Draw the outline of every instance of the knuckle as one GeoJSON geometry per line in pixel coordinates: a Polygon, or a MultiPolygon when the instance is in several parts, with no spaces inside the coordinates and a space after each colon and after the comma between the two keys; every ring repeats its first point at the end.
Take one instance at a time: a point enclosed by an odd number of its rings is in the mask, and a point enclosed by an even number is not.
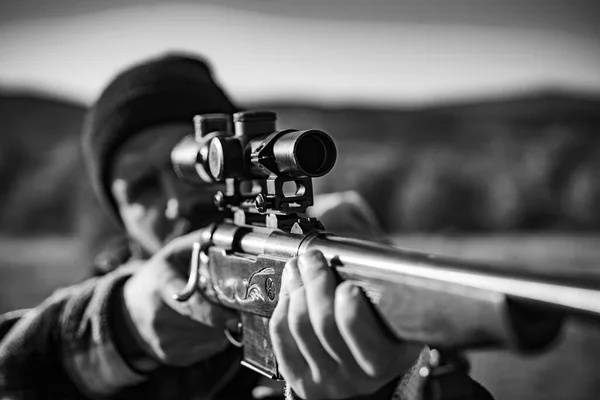
{"type": "Polygon", "coordinates": [[[325,259],[321,252],[316,250],[311,250],[299,256],[298,260],[298,264],[302,271],[310,278],[325,273],[327,270],[327,264],[325,259]]]}
{"type": "Polygon", "coordinates": [[[304,257],[308,260],[324,260],[324,257],[322,252],[318,250],[314,249],[310,249],[301,255],[301,257],[304,257]]]}

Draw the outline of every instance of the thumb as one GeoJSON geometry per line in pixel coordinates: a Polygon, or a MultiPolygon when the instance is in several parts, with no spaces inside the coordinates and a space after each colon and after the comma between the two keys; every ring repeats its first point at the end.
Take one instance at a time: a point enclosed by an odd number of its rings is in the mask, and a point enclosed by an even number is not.
{"type": "Polygon", "coordinates": [[[173,266],[174,270],[184,279],[187,281],[187,277],[194,245],[199,243],[200,247],[200,251],[204,251],[210,246],[211,231],[210,227],[191,232],[175,238],[165,245],[160,251],[161,257],[173,266]]]}
{"type": "Polygon", "coordinates": [[[161,252],[164,252],[168,255],[189,254],[195,243],[200,243],[203,250],[208,247],[211,237],[212,226],[194,231],[177,237],[170,241],[162,248],[161,252]]]}

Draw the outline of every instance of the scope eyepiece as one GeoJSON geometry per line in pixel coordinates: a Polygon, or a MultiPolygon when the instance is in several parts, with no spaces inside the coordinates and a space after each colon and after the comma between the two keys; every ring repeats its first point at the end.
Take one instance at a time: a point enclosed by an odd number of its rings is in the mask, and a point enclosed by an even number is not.
{"type": "Polygon", "coordinates": [[[201,162],[200,157],[201,145],[191,136],[186,136],[171,150],[171,162],[176,175],[183,180],[192,183],[201,183],[205,181],[205,178],[210,179],[198,166],[201,162]]]}

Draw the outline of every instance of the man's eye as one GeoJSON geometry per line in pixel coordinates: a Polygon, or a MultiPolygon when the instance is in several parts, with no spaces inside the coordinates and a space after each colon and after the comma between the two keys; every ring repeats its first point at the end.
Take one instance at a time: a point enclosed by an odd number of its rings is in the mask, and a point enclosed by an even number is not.
{"type": "Polygon", "coordinates": [[[127,195],[130,202],[133,202],[139,200],[145,196],[150,195],[156,192],[159,188],[159,182],[157,178],[150,176],[130,183],[127,190],[127,195]]]}

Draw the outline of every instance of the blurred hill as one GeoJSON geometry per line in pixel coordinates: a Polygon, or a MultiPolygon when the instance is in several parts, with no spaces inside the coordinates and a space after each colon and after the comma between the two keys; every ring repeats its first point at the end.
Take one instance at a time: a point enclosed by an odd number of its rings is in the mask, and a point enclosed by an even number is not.
{"type": "MultiPolygon", "coordinates": [[[[415,109],[384,109],[366,108],[340,109],[298,105],[257,104],[248,108],[269,108],[279,113],[279,127],[323,129],[332,135],[339,148],[339,159],[332,173],[315,181],[317,192],[357,189],[365,196],[388,231],[457,232],[556,230],[582,231],[600,229],[600,186],[595,173],[600,166],[600,97],[574,95],[557,91],[471,103],[433,106],[415,109]]],[[[4,93],[0,91],[0,188],[0,235],[71,234],[87,237],[93,242],[112,234],[112,228],[97,205],[87,182],[79,147],[79,134],[85,107],[81,105],[44,97],[31,93],[4,93]]]]}
{"type": "Polygon", "coordinates": [[[82,236],[88,239],[85,243],[95,243],[113,233],[113,227],[103,219],[100,209],[93,196],[92,190],[86,179],[79,139],[79,135],[85,108],[81,105],[60,100],[42,97],[33,93],[13,94],[3,94],[0,90],[0,125],[2,132],[0,141],[0,235],[19,236],[73,235],[82,236]],[[99,228],[97,233],[92,228],[96,223],[99,228]]]}
{"type": "Polygon", "coordinates": [[[330,175],[317,181],[318,190],[329,191],[353,188],[360,190],[377,211],[380,218],[389,231],[460,232],[473,231],[558,230],[586,230],[600,228],[600,214],[597,207],[600,186],[594,176],[599,158],[600,98],[586,97],[557,92],[548,92],[501,100],[487,100],[476,103],[435,106],[413,110],[346,109],[342,110],[288,107],[277,109],[283,126],[307,126],[331,132],[339,147],[340,159],[330,175]]]}

